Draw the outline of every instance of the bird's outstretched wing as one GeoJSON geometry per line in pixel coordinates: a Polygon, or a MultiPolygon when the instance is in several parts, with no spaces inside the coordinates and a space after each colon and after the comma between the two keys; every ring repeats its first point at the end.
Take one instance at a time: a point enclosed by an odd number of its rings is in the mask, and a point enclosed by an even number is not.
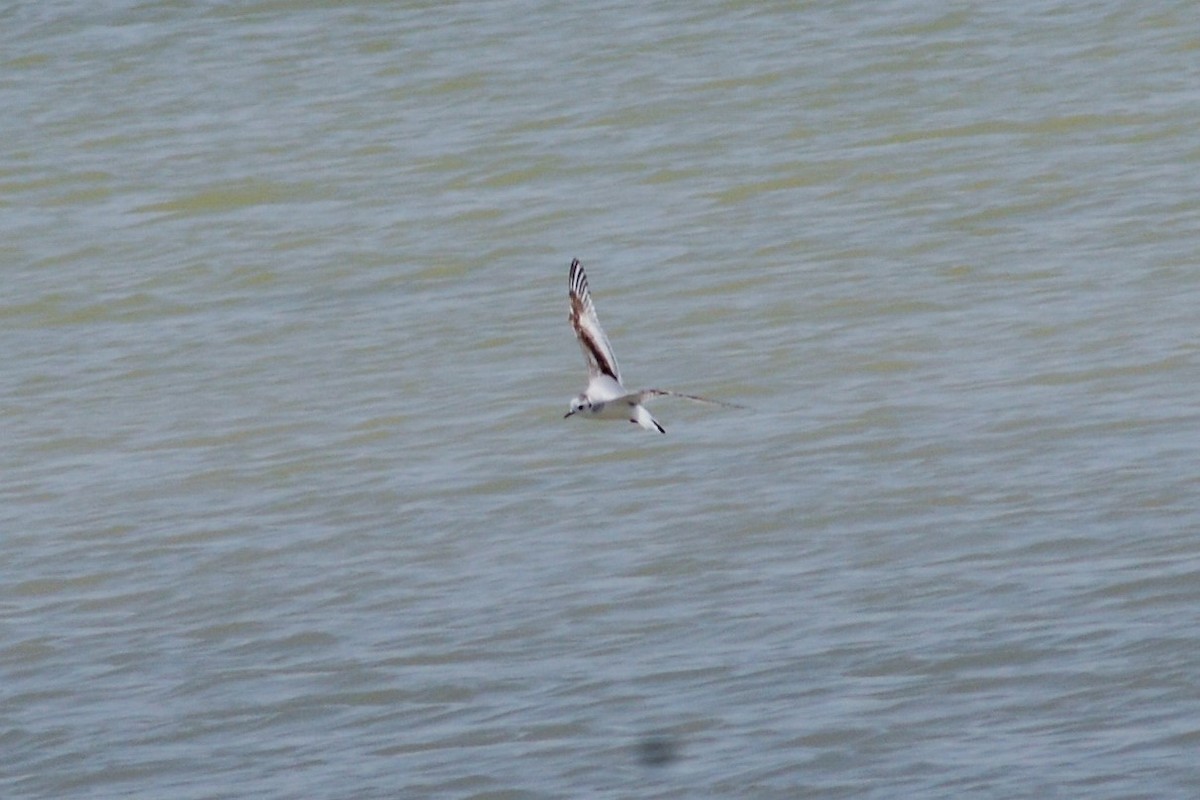
{"type": "Polygon", "coordinates": [[[569,277],[570,322],[578,339],[588,365],[589,379],[603,374],[620,383],[620,374],[616,359],[606,335],[600,324],[591,298],[586,275],[578,259],[571,261],[569,277]]]}
{"type": "Polygon", "coordinates": [[[648,401],[654,398],[666,396],[681,398],[704,404],[715,405],[731,408],[745,409],[747,407],[736,404],[668,390],[658,389],[642,389],[627,396],[631,398],[636,397],[639,403],[648,401]]]}

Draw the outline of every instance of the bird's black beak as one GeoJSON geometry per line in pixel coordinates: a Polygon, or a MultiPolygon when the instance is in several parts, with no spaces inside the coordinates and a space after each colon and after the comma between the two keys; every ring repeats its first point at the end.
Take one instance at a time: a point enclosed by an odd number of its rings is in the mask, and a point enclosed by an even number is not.
{"type": "Polygon", "coordinates": [[[573,410],[566,413],[563,418],[565,419],[568,418],[574,414],[576,412],[573,410]]]}

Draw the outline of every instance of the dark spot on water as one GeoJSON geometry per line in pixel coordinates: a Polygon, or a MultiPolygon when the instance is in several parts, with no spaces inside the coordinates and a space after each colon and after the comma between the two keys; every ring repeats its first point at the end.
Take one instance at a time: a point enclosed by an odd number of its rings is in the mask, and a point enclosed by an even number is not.
{"type": "Polygon", "coordinates": [[[659,767],[664,766],[676,760],[678,756],[676,744],[672,738],[664,735],[653,735],[645,738],[639,743],[637,749],[639,761],[644,765],[650,767],[659,767]]]}

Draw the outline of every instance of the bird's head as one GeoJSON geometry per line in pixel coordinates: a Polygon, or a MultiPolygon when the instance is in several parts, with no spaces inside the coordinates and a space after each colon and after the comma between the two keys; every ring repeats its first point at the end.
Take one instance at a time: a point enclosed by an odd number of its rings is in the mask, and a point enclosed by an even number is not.
{"type": "Polygon", "coordinates": [[[564,417],[564,419],[591,407],[591,403],[583,393],[570,401],[570,409],[564,417]]]}

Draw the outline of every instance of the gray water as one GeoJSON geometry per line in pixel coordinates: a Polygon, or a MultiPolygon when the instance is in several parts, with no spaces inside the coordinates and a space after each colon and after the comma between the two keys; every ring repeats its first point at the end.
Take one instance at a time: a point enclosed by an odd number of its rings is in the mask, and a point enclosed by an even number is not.
{"type": "Polygon", "coordinates": [[[0,11],[0,796],[8,798],[613,798],[774,797],[1193,798],[1200,792],[1200,347],[1200,35],[1193,3],[653,3],[649,4],[256,2],[9,2],[0,11]],[[705,394],[750,407],[743,411],[658,401],[666,437],[625,424],[561,419],[586,373],[566,320],[567,264],[580,257],[629,384],[705,394]]]}

